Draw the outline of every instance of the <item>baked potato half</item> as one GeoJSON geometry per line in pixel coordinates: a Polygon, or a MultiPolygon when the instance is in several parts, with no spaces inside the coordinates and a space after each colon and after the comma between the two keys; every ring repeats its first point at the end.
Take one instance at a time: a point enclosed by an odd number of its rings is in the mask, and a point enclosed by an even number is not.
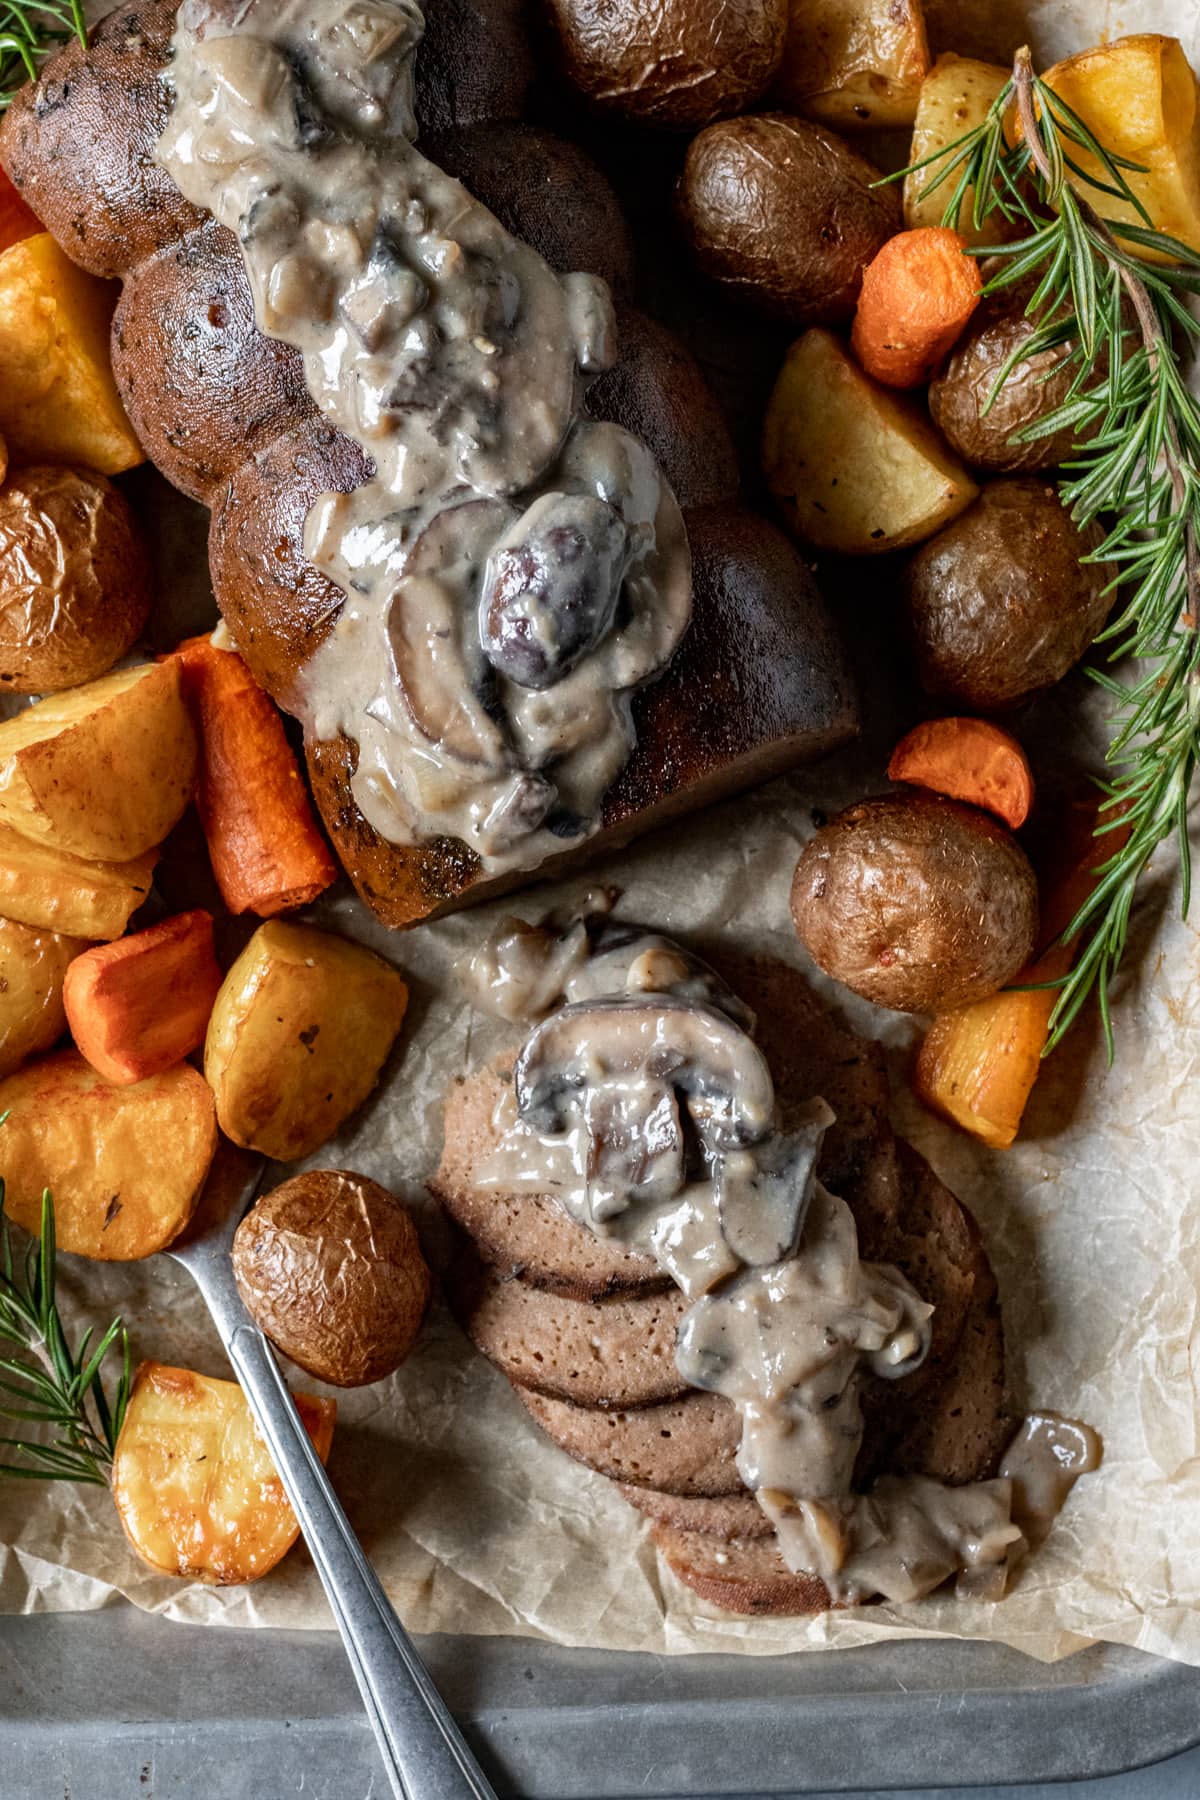
{"type": "Polygon", "coordinates": [[[127,501],[106,479],[89,471],[37,464],[15,471],[0,490],[0,693],[46,694],[90,682],[106,674],[137,642],[151,609],[151,574],[148,556],[127,501]]]}
{"type": "Polygon", "coordinates": [[[336,1386],[362,1386],[391,1374],[406,1359],[419,1330],[431,1290],[431,1279],[410,1214],[396,1197],[366,1177],[342,1170],[303,1172],[262,1197],[237,1229],[232,1252],[233,1269],[244,1305],[261,1328],[289,1359],[318,1379],[336,1386]]]}
{"type": "Polygon", "coordinates": [[[899,1012],[934,1013],[965,1006],[994,993],[1011,980],[1032,954],[1038,923],[1037,884],[1031,865],[1010,831],[979,809],[931,795],[896,795],[870,799],[846,809],[818,830],[801,854],[791,890],[791,914],[801,942],[821,969],[867,1000],[899,1012]]]}
{"type": "MultiPolygon", "coordinates": [[[[163,1573],[218,1585],[232,1585],[260,1578],[276,1566],[299,1535],[299,1525],[239,1384],[156,1362],[145,1362],[137,1370],[113,1460],[112,1491],[118,1515],[133,1549],[151,1567],[163,1573]]],[[[335,1401],[296,1394],[295,1404],[322,1463],[329,1457],[336,1414],[335,1401]]]]}
{"type": "Polygon", "coordinates": [[[221,1130],[237,1144],[282,1161],[294,1161],[317,1150],[369,1096],[400,1028],[407,1005],[407,987],[397,970],[361,945],[309,926],[272,919],[258,929],[225,977],[209,1022],[204,1055],[205,1076],[213,1092],[221,1130]]]}
{"type": "MultiPolygon", "coordinates": [[[[1010,78],[1012,69],[951,53],[940,54],[922,81],[918,97],[908,164],[925,164],[920,168],[912,167],[903,184],[904,223],[910,229],[941,226],[958,179],[958,171],[935,186],[949,156],[928,162],[980,125],[1010,78]]],[[[993,244],[1006,238],[1013,230],[999,211],[993,211],[985,222],[976,227],[972,217],[975,190],[971,186],[964,195],[955,226],[968,245],[993,244]]]]}

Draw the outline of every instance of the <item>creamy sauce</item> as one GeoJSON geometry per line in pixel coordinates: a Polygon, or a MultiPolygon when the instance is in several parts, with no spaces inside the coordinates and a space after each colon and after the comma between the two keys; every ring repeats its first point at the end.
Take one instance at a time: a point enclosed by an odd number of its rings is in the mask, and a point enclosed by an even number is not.
{"type": "Polygon", "coordinates": [[[261,330],[301,350],[309,392],[324,415],[371,457],[374,475],[352,494],[319,497],[305,522],[305,555],[347,595],[323,643],[306,666],[301,711],[310,741],[346,736],[358,747],[352,790],[363,815],[384,837],[403,845],[451,835],[467,843],[491,872],[530,867],[598,827],[600,802],[633,749],[630,696],[669,661],[691,618],[691,564],[681,513],[650,452],[627,432],[583,415],[585,384],[615,360],[615,329],[608,287],[590,274],[559,275],[413,146],[412,67],[424,20],[413,0],[205,0],[183,0],[168,75],[174,103],[156,154],[182,192],[238,234],[261,330]]]}
{"type": "Polygon", "coordinates": [[[835,1601],[911,1601],[957,1574],[962,1592],[983,1600],[1002,1598],[1010,1569],[1029,1543],[1040,1542],[1078,1475],[1099,1465],[1099,1440],[1088,1428],[1046,1412],[1029,1416],[994,1479],[952,1487],[922,1476],[885,1476],[866,1495],[852,1492],[853,1473],[863,1435],[863,1377],[900,1378],[919,1366],[929,1351],[932,1310],[897,1269],[861,1260],[854,1214],[815,1177],[821,1139],[834,1117],[823,1100],[780,1131],[771,1076],[749,1033],[754,1020],[710,969],[669,940],[592,915],[531,924],[506,919],[474,956],[471,973],[478,999],[501,1017],[533,1024],[492,1116],[496,1148],[476,1178],[484,1185],[551,1196],[584,1228],[654,1258],[692,1302],[680,1325],[675,1361],[685,1382],[730,1398],[742,1417],[738,1472],[774,1526],[779,1549],[791,1569],[818,1575],[835,1601]]]}

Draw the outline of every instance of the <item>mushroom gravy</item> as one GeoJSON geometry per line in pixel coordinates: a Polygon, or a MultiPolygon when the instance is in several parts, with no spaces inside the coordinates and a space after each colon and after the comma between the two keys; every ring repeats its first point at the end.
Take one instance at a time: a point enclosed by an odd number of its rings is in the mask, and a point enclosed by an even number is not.
{"type": "Polygon", "coordinates": [[[616,361],[615,324],[607,285],[586,273],[559,275],[414,146],[413,65],[424,22],[415,0],[182,0],[166,78],[174,100],[156,155],[185,196],[238,235],[261,331],[301,350],[309,393],[326,418],[367,453],[375,472],[353,493],[320,496],[305,521],[305,554],[347,597],[305,669],[301,713],[310,743],[344,736],[358,746],[352,793],[365,818],[383,837],[402,845],[450,835],[465,842],[490,872],[531,867],[598,828],[601,801],[633,750],[632,694],[669,662],[691,619],[691,560],[680,510],[650,451],[618,426],[588,420],[582,407],[588,380],[616,361]]]}
{"type": "Polygon", "coordinates": [[[819,1098],[781,1130],[771,1077],[752,1037],[754,1017],[705,963],[670,940],[594,913],[532,925],[513,917],[502,922],[472,959],[470,974],[477,1003],[508,1021],[532,1026],[493,1114],[495,1147],[476,1177],[482,1186],[552,1196],[582,1227],[654,1258],[692,1302],[678,1330],[675,1364],[688,1385],[727,1396],[742,1416],[738,1471],[774,1527],[787,1566],[820,1577],[834,1602],[914,1600],[957,1573],[965,1593],[1000,1599],[1011,1567],[1028,1543],[1040,1541],[1078,1475],[1099,1466],[1100,1441],[1088,1428],[1047,1413],[1030,1415],[993,1479],[952,1487],[921,1475],[885,1475],[864,1495],[851,1488],[863,1431],[861,1391],[865,1374],[896,1380],[919,1367],[929,1351],[931,1308],[896,1268],[861,1259],[854,1215],[815,1175],[821,1140],[834,1115],[819,1098]]]}

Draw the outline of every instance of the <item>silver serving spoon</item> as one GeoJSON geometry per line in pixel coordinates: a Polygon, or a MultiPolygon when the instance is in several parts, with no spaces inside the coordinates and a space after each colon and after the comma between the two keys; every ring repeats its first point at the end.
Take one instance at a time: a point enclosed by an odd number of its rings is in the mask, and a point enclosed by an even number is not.
{"type": "Polygon", "coordinates": [[[267,1339],[247,1314],[237,1290],[231,1263],[232,1238],[262,1178],[263,1160],[222,1145],[188,1232],[165,1252],[191,1274],[203,1296],[299,1522],[343,1640],[393,1791],[402,1800],[497,1800],[389,1602],[344,1513],[301,1420],[267,1339]]]}

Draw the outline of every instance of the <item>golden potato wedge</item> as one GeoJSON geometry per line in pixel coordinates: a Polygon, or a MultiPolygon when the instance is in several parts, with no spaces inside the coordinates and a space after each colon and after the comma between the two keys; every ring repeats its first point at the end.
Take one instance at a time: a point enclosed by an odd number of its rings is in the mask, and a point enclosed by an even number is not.
{"type": "MultiPolygon", "coordinates": [[[[1101,45],[1055,64],[1043,77],[1108,150],[1144,167],[1144,172],[1124,171],[1127,181],[1150,215],[1155,228],[1200,251],[1200,85],[1177,38],[1155,34],[1138,34],[1101,45]]],[[[1131,203],[1095,192],[1076,176],[1068,177],[1107,218],[1145,227],[1131,203]]],[[[1099,175],[1098,161],[1084,148],[1071,144],[1070,154],[1086,174],[1099,175]]],[[[1148,261],[1163,260],[1159,252],[1127,246],[1148,261]]]]}
{"type": "Polygon", "coordinates": [[[88,947],[87,941],[0,918],[0,1080],[14,1072],[28,1057],[51,1048],[67,1028],[62,994],[65,974],[72,960],[88,947]]]}
{"type": "Polygon", "coordinates": [[[179,664],[173,659],[125,670],[42,700],[0,724],[0,821],[29,839],[75,856],[118,863],[137,857],[163,841],[191,799],[197,764],[197,739],[182,695],[179,664]]]}
{"type": "Polygon", "coordinates": [[[402,1023],[407,1004],[407,988],[397,970],[363,946],[311,927],[272,919],[260,926],[225,978],[209,1022],[204,1059],[205,1075],[215,1095],[219,1127],[236,1143],[282,1161],[296,1160],[320,1148],[370,1094],[402,1023]]]}
{"type": "MultiPolygon", "coordinates": [[[[948,53],[939,56],[920,86],[909,161],[922,162],[980,125],[1005,86],[1011,71],[1003,67],[948,53]]],[[[909,173],[903,184],[904,217],[907,228],[939,227],[958,183],[958,170],[930,193],[930,184],[937,180],[946,158],[909,173]]],[[[973,187],[964,196],[956,227],[969,246],[1004,241],[1011,227],[997,211],[979,228],[973,224],[971,213],[974,195],[973,187]]]]}
{"type": "Polygon", "coordinates": [[[114,1086],[104,1081],[73,1048],[36,1061],[0,1082],[0,1115],[9,1115],[0,1130],[0,1173],[6,1181],[6,1211],[29,1232],[39,1230],[43,1190],[50,1189],[54,1197],[58,1245],[62,1250],[104,1261],[138,1260],[168,1245],[190,1219],[216,1150],[217,1134],[212,1094],[196,1070],[184,1063],[135,1085],[114,1086]]]}
{"type": "Polygon", "coordinates": [[[152,851],[123,863],[107,863],[78,858],[33,842],[0,823],[0,916],[20,923],[91,940],[111,941],[122,935],[130,918],[150,892],[158,851],[152,851]]]}
{"type": "Polygon", "coordinates": [[[812,329],[791,346],[769,403],[764,427],[763,464],[767,482],[789,527],[804,541],[820,548],[850,555],[878,554],[918,543],[950,521],[977,496],[978,487],[915,405],[866,376],[837,337],[823,329],[812,329]]]}
{"type": "MultiPolygon", "coordinates": [[[[113,1460],[112,1491],[118,1514],[132,1547],[147,1564],[163,1573],[229,1586],[262,1577],[279,1562],[297,1538],[299,1526],[239,1384],[156,1362],[145,1362],[138,1368],[113,1460]]],[[[296,1407],[322,1462],[327,1460],[333,1436],[337,1402],[296,1394],[296,1407]]]]}
{"type": "Polygon", "coordinates": [[[920,0],[790,0],[787,37],[772,95],[779,103],[836,128],[903,126],[914,122],[921,86],[930,64],[926,30],[920,0]]]}
{"type": "Polygon", "coordinates": [[[0,429],[15,461],[77,464],[109,476],[142,463],[145,457],[121,404],[110,366],[109,331],[118,287],[82,272],[47,234],[39,231],[0,253],[0,429]]]}

